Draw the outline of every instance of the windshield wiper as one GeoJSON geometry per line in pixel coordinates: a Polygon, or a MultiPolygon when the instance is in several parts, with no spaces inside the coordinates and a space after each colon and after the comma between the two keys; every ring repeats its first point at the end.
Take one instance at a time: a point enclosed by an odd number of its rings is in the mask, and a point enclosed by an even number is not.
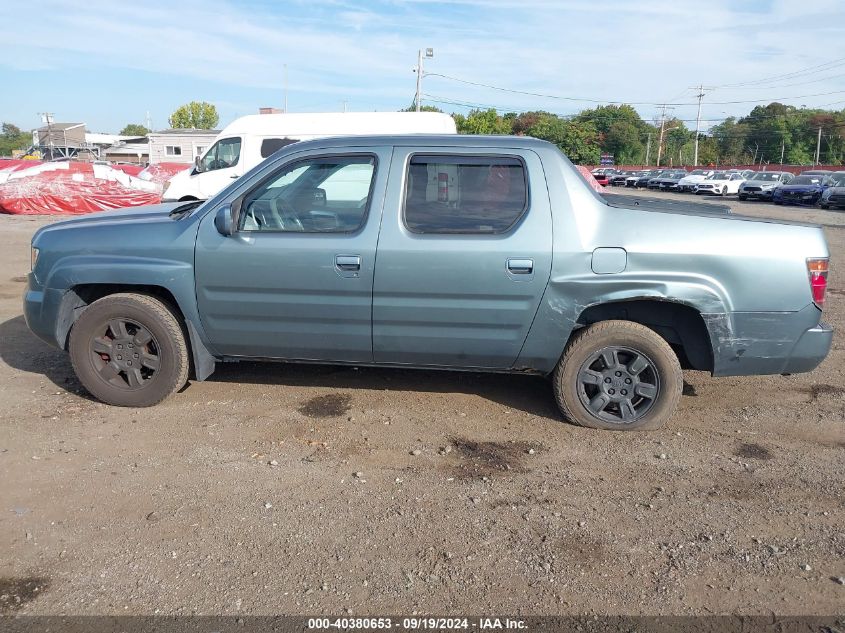
{"type": "Polygon", "coordinates": [[[188,202],[175,208],[169,213],[169,217],[176,220],[181,219],[189,215],[194,210],[204,202],[199,200],[188,202]]]}

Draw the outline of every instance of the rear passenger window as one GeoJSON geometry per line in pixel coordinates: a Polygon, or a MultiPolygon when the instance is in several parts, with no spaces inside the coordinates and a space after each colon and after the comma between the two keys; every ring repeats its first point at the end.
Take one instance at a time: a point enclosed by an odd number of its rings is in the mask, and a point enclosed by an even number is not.
{"type": "Polygon", "coordinates": [[[418,155],[411,158],[407,173],[404,216],[406,227],[415,233],[436,234],[493,234],[506,232],[521,218],[528,206],[528,195],[525,169],[521,160],[515,157],[492,156],[430,156],[418,155]]]}
{"type": "Polygon", "coordinates": [[[260,152],[262,158],[267,158],[282,148],[299,141],[297,139],[283,138],[267,138],[262,140],[260,152]]]}

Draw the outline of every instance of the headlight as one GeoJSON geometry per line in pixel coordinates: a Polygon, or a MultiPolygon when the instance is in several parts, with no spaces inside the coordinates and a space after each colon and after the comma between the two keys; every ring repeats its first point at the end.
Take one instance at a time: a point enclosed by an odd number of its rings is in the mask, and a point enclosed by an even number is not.
{"type": "Polygon", "coordinates": [[[34,270],[37,260],[39,253],[39,249],[34,247],[31,247],[31,270],[34,270]]]}

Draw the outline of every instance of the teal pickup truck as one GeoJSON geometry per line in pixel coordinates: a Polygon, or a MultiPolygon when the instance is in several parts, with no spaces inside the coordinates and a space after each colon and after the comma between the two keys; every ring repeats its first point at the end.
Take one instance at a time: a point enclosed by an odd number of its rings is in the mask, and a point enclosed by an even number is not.
{"type": "Polygon", "coordinates": [[[604,429],[651,429],[661,426],[674,412],[682,391],[682,367],[708,371],[717,376],[803,372],[814,369],[829,352],[833,331],[821,321],[830,255],[821,228],[713,213],[700,204],[662,206],[646,200],[605,199],[593,192],[555,146],[528,137],[418,136],[336,137],[287,145],[207,202],[177,203],[103,213],[53,224],[38,231],[32,239],[32,269],[25,297],[25,316],[33,333],[68,352],[79,380],[94,396],[110,404],[135,407],[155,405],[181,388],[189,378],[208,379],[218,362],[247,359],[540,374],[550,377],[562,416],[581,425],[604,429]]]}

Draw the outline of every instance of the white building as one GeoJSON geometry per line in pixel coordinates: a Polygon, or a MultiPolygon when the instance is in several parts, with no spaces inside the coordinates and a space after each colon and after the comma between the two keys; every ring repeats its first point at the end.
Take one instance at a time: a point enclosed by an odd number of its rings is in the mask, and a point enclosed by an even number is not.
{"type": "Polygon", "coordinates": [[[149,164],[166,162],[192,164],[195,158],[203,153],[213,142],[220,130],[178,129],[168,129],[148,133],[149,145],[149,164]]]}

